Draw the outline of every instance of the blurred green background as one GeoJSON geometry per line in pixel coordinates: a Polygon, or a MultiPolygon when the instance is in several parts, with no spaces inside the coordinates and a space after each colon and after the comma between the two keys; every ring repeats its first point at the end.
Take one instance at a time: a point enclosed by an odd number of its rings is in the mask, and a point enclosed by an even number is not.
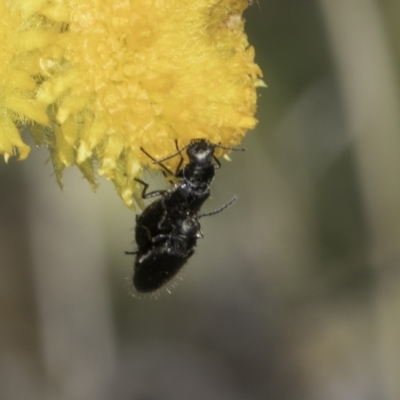
{"type": "MultiPolygon", "coordinates": [[[[164,291],[158,300],[132,298],[131,279],[134,260],[123,251],[133,249],[134,214],[123,205],[109,182],[103,182],[95,195],[76,169],[66,172],[64,193],[56,186],[46,149],[35,149],[23,164],[13,160],[0,166],[0,399],[109,400],[234,400],[285,399],[302,400],[398,400],[400,396],[400,104],[399,92],[400,44],[400,2],[396,0],[260,0],[246,11],[246,29],[269,88],[259,90],[258,127],[245,138],[246,153],[232,153],[233,162],[224,162],[212,186],[213,198],[205,204],[205,211],[214,210],[238,193],[239,201],[221,214],[201,220],[204,237],[171,294],[164,291]]],[[[153,187],[161,186],[148,175],[153,187]]]]}

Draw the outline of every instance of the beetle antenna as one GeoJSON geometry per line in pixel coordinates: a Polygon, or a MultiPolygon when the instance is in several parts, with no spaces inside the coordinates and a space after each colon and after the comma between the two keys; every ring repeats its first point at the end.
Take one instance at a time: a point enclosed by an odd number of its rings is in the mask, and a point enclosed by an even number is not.
{"type": "Polygon", "coordinates": [[[238,198],[238,197],[236,194],[232,199],[225,204],[219,208],[213,211],[206,213],[200,214],[198,217],[198,219],[202,218],[202,217],[214,215],[221,212],[222,211],[227,208],[234,204],[238,198]]]}

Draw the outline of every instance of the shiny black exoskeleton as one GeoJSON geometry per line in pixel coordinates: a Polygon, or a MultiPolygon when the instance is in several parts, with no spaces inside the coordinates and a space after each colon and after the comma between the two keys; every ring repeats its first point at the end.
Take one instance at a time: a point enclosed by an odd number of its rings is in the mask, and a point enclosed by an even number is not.
{"type": "Polygon", "coordinates": [[[182,197],[192,212],[198,212],[203,204],[210,195],[210,185],[214,178],[216,168],[220,168],[220,164],[218,160],[214,155],[215,148],[219,145],[215,145],[203,139],[191,140],[187,150],[187,154],[190,162],[183,168],[177,171],[175,176],[181,179],[179,183],[175,186],[164,200],[164,202],[170,201],[174,202],[177,197],[182,197]]]}
{"type": "Polygon", "coordinates": [[[215,169],[219,169],[221,165],[215,155],[215,148],[220,148],[228,150],[245,151],[241,148],[231,148],[212,143],[204,139],[193,139],[189,145],[179,150],[174,154],[158,161],[156,160],[142,148],[143,152],[156,163],[160,165],[167,173],[172,175],[180,180],[168,190],[160,190],[147,193],[148,185],[142,181],[138,180],[144,187],[142,194],[143,199],[161,195],[161,203],[165,211],[164,217],[160,222],[159,228],[164,227],[171,230],[174,221],[183,213],[189,213],[193,215],[199,212],[201,207],[210,195],[210,187],[215,175],[215,169]],[[171,172],[163,163],[163,162],[178,155],[182,156],[175,173],[171,172]],[[183,161],[182,153],[186,149],[189,162],[181,169],[183,161]]]}
{"type": "Polygon", "coordinates": [[[133,282],[134,286],[138,292],[151,292],[157,290],[174,277],[194,253],[198,238],[203,238],[200,225],[198,221],[202,217],[216,214],[222,211],[231,205],[237,200],[237,195],[227,203],[218,209],[211,212],[199,215],[183,214],[174,222],[172,230],[166,233],[160,229],[157,229],[157,221],[162,216],[162,212],[161,200],[156,201],[146,208],[142,214],[137,219],[137,223],[135,231],[135,236],[138,249],[135,253],[127,253],[137,255],[134,268],[134,275],[133,282]],[[157,232],[151,236],[152,232],[157,232]]]}
{"type": "Polygon", "coordinates": [[[202,237],[198,220],[203,216],[216,214],[232,204],[236,201],[236,197],[220,208],[210,213],[199,215],[200,208],[210,195],[210,186],[215,174],[215,169],[219,168],[220,164],[214,153],[216,147],[232,150],[244,150],[242,149],[233,149],[213,144],[204,139],[196,139],[191,141],[189,145],[179,150],[174,154],[161,160],[157,161],[143,149],[144,153],[167,172],[180,180],[169,189],[147,193],[148,184],[140,180],[136,180],[144,186],[142,197],[147,198],[161,196],[161,198],[148,206],[136,219],[135,237],[138,250],[132,254],[137,254],[133,284],[139,292],[150,292],[158,289],[171,279],[182,267],[193,254],[198,238],[202,237]],[[178,155],[182,156],[176,171],[172,173],[162,162],[178,155]],[[183,158],[181,152],[187,148],[188,163],[182,168],[183,158]]]}
{"type": "Polygon", "coordinates": [[[141,248],[139,245],[141,234],[136,236],[139,248],[134,267],[133,285],[140,292],[151,292],[160,288],[174,277],[194,253],[197,241],[202,235],[197,217],[186,216],[186,218],[177,220],[172,231],[167,234],[160,234],[152,238],[152,245],[141,248]]]}

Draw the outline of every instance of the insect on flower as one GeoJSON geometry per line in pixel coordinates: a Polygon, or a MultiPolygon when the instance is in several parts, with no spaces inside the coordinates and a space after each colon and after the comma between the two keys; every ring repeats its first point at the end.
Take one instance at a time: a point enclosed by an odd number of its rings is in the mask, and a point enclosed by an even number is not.
{"type": "Polygon", "coordinates": [[[161,221],[161,225],[168,225],[168,218],[174,219],[177,211],[180,214],[185,211],[195,215],[210,195],[210,187],[215,175],[215,170],[221,167],[219,160],[215,156],[215,149],[220,148],[225,150],[244,151],[244,148],[236,148],[226,147],[219,144],[214,144],[204,139],[194,139],[185,147],[179,149],[176,141],[177,152],[158,161],[142,148],[141,149],[155,164],[159,164],[166,173],[180,179],[177,183],[167,190],[160,190],[147,193],[148,185],[142,181],[136,180],[144,186],[142,197],[146,199],[160,195],[165,212],[165,220],[161,221]],[[174,173],[163,164],[163,162],[179,155],[181,157],[176,170],[174,173]],[[189,161],[182,169],[183,160],[182,152],[186,150],[189,161]]]}
{"type": "Polygon", "coordinates": [[[137,254],[134,277],[134,285],[138,291],[147,292],[156,290],[170,280],[182,267],[193,254],[198,238],[202,236],[198,220],[203,216],[216,214],[228,207],[236,201],[236,197],[215,211],[205,214],[199,214],[200,208],[210,195],[210,186],[215,174],[215,170],[222,166],[214,154],[216,148],[241,151],[245,149],[230,148],[211,143],[204,139],[194,139],[187,146],[179,150],[176,142],[177,152],[170,156],[158,161],[143,149],[142,150],[147,156],[162,167],[164,171],[180,180],[167,190],[160,190],[147,193],[148,184],[137,179],[139,183],[143,185],[142,198],[161,196],[158,200],[149,205],[136,219],[135,237],[138,248],[137,252],[127,254],[137,254]],[[174,173],[166,167],[163,162],[178,155],[182,156],[174,173]],[[182,168],[183,161],[182,152],[185,148],[190,161],[182,168]]]}

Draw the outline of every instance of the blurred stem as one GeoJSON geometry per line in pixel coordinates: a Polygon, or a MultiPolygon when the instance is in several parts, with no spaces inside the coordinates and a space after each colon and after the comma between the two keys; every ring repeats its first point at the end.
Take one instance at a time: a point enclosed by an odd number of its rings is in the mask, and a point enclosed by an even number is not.
{"type": "Polygon", "coordinates": [[[395,84],[396,78],[390,58],[390,53],[377,3],[372,0],[355,1],[341,0],[320,0],[337,65],[338,77],[345,106],[346,121],[349,133],[353,136],[356,167],[359,175],[360,188],[364,201],[363,205],[369,229],[371,263],[374,267],[377,274],[376,306],[379,320],[378,340],[382,350],[384,399],[398,400],[400,392],[400,348],[399,344],[400,330],[400,276],[398,267],[400,259],[400,155],[400,138],[399,99],[395,84]]]}

